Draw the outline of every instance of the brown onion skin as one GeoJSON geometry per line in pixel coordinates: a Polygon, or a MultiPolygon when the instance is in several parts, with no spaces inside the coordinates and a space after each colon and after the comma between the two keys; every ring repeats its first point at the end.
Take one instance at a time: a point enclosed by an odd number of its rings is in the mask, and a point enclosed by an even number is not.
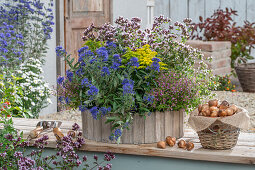
{"type": "Polygon", "coordinates": [[[222,105],[229,107],[229,103],[225,100],[221,102],[223,103],[219,104],[222,105]]]}
{"type": "Polygon", "coordinates": [[[230,106],[230,108],[232,108],[235,114],[237,112],[238,108],[237,106],[233,104],[233,105],[230,106]]]}
{"type": "Polygon", "coordinates": [[[225,110],[227,112],[227,116],[232,116],[234,114],[234,110],[231,108],[229,108],[225,110]]]}
{"type": "Polygon", "coordinates": [[[227,112],[224,110],[220,110],[219,112],[219,116],[222,117],[226,117],[227,116],[227,112]]]}
{"type": "Polygon", "coordinates": [[[220,110],[224,110],[228,108],[228,106],[224,105],[220,105],[219,108],[220,110]]]}
{"type": "Polygon", "coordinates": [[[194,148],[194,143],[190,142],[189,141],[186,145],[187,150],[190,151],[194,148]]]}
{"type": "Polygon", "coordinates": [[[214,106],[217,107],[218,105],[218,100],[211,100],[208,102],[209,106],[210,107],[214,106]]]}
{"type": "Polygon", "coordinates": [[[209,117],[210,115],[210,110],[208,109],[206,110],[205,110],[201,112],[203,116],[209,117]]]}
{"type": "Polygon", "coordinates": [[[157,147],[163,149],[167,148],[166,147],[166,142],[164,141],[160,141],[157,143],[157,147]]]}
{"type": "Polygon", "coordinates": [[[199,105],[198,108],[198,109],[199,114],[202,110],[202,105],[199,105]]]}
{"type": "Polygon", "coordinates": [[[215,112],[215,111],[211,113],[211,117],[218,117],[219,116],[218,112],[215,112]]]}
{"type": "Polygon", "coordinates": [[[173,147],[176,143],[176,138],[175,137],[167,136],[166,138],[166,142],[169,146],[173,147]]]}
{"type": "Polygon", "coordinates": [[[181,148],[186,149],[186,141],[184,140],[180,140],[178,143],[178,147],[181,148]]]}
{"type": "Polygon", "coordinates": [[[219,108],[215,106],[213,106],[209,108],[210,112],[218,112],[219,110],[219,108]]]}

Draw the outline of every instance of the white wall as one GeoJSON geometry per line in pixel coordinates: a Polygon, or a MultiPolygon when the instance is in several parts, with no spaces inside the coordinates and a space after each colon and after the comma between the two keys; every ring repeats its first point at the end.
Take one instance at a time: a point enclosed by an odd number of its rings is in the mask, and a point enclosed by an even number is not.
{"type": "Polygon", "coordinates": [[[142,19],[142,27],[145,28],[147,24],[147,0],[113,0],[113,21],[114,21],[120,16],[124,16],[122,17],[130,19],[133,17],[138,17],[142,19]]]}
{"type": "MultiPolygon", "coordinates": [[[[52,39],[48,40],[48,48],[49,48],[45,58],[46,60],[45,64],[43,67],[44,72],[43,75],[44,76],[46,81],[50,84],[50,87],[56,87],[56,79],[57,75],[56,62],[56,54],[55,50],[56,46],[56,25],[54,25],[53,28],[53,32],[51,35],[52,39]]],[[[51,96],[52,104],[51,104],[46,108],[45,108],[41,111],[40,115],[43,115],[52,113],[57,112],[57,99],[55,96],[51,96]]],[[[55,0],[53,9],[54,17],[55,19],[55,0]]],[[[41,0],[41,2],[47,3],[50,1],[48,0],[41,0]]]]}

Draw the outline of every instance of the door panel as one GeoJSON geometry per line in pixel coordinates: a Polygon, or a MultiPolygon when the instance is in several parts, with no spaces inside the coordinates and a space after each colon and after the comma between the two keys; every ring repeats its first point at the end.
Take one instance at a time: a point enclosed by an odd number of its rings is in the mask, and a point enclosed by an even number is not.
{"type": "Polygon", "coordinates": [[[67,51],[71,56],[77,60],[78,59],[77,52],[77,51],[81,46],[84,43],[81,38],[83,34],[85,28],[92,24],[93,22],[95,26],[99,26],[107,22],[111,22],[111,0],[65,0],[65,47],[67,51]]]}

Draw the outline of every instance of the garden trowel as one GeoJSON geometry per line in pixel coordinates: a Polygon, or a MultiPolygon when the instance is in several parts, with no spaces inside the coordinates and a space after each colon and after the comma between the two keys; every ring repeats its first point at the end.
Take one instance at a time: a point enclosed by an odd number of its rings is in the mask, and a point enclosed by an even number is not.
{"type": "Polygon", "coordinates": [[[57,141],[61,141],[64,136],[63,133],[62,133],[60,128],[59,127],[61,126],[62,122],[58,121],[57,123],[55,120],[54,124],[53,129],[54,136],[56,137],[57,141]]]}
{"type": "Polygon", "coordinates": [[[39,121],[36,126],[36,128],[31,131],[30,132],[28,138],[33,139],[37,138],[39,135],[39,134],[43,132],[43,130],[50,128],[51,125],[52,127],[53,125],[52,121],[50,126],[50,124],[50,122],[46,121],[39,121]]]}

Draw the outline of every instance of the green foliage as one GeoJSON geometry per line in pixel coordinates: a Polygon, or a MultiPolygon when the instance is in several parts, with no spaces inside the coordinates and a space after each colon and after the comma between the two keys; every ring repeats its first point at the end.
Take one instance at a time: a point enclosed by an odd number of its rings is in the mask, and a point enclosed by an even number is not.
{"type": "Polygon", "coordinates": [[[0,74],[0,108],[2,109],[0,112],[0,114],[8,116],[19,117],[32,117],[32,116],[31,112],[30,112],[23,107],[24,106],[22,102],[21,96],[23,96],[23,92],[22,87],[19,86],[18,87],[16,82],[20,80],[21,78],[16,77],[12,75],[11,76],[5,75],[7,74],[3,75],[0,74]],[[9,106],[3,107],[7,101],[8,105],[9,106]]]}
{"type": "Polygon", "coordinates": [[[227,75],[223,76],[216,76],[215,79],[215,83],[216,81],[219,85],[217,88],[218,91],[230,91],[234,92],[236,91],[235,89],[235,85],[232,84],[230,77],[232,75],[227,75]]]}
{"type": "Polygon", "coordinates": [[[241,57],[245,59],[252,59],[255,57],[251,56],[251,51],[255,46],[255,22],[251,23],[248,21],[244,21],[244,26],[237,26],[236,22],[233,21],[234,16],[238,16],[237,11],[227,8],[225,10],[221,9],[217,9],[212,16],[207,18],[203,22],[203,18],[201,16],[199,17],[200,23],[193,23],[194,28],[192,34],[192,39],[197,39],[211,41],[229,41],[232,43],[231,48],[232,51],[231,56],[231,65],[233,69],[237,57],[241,57]]]}

